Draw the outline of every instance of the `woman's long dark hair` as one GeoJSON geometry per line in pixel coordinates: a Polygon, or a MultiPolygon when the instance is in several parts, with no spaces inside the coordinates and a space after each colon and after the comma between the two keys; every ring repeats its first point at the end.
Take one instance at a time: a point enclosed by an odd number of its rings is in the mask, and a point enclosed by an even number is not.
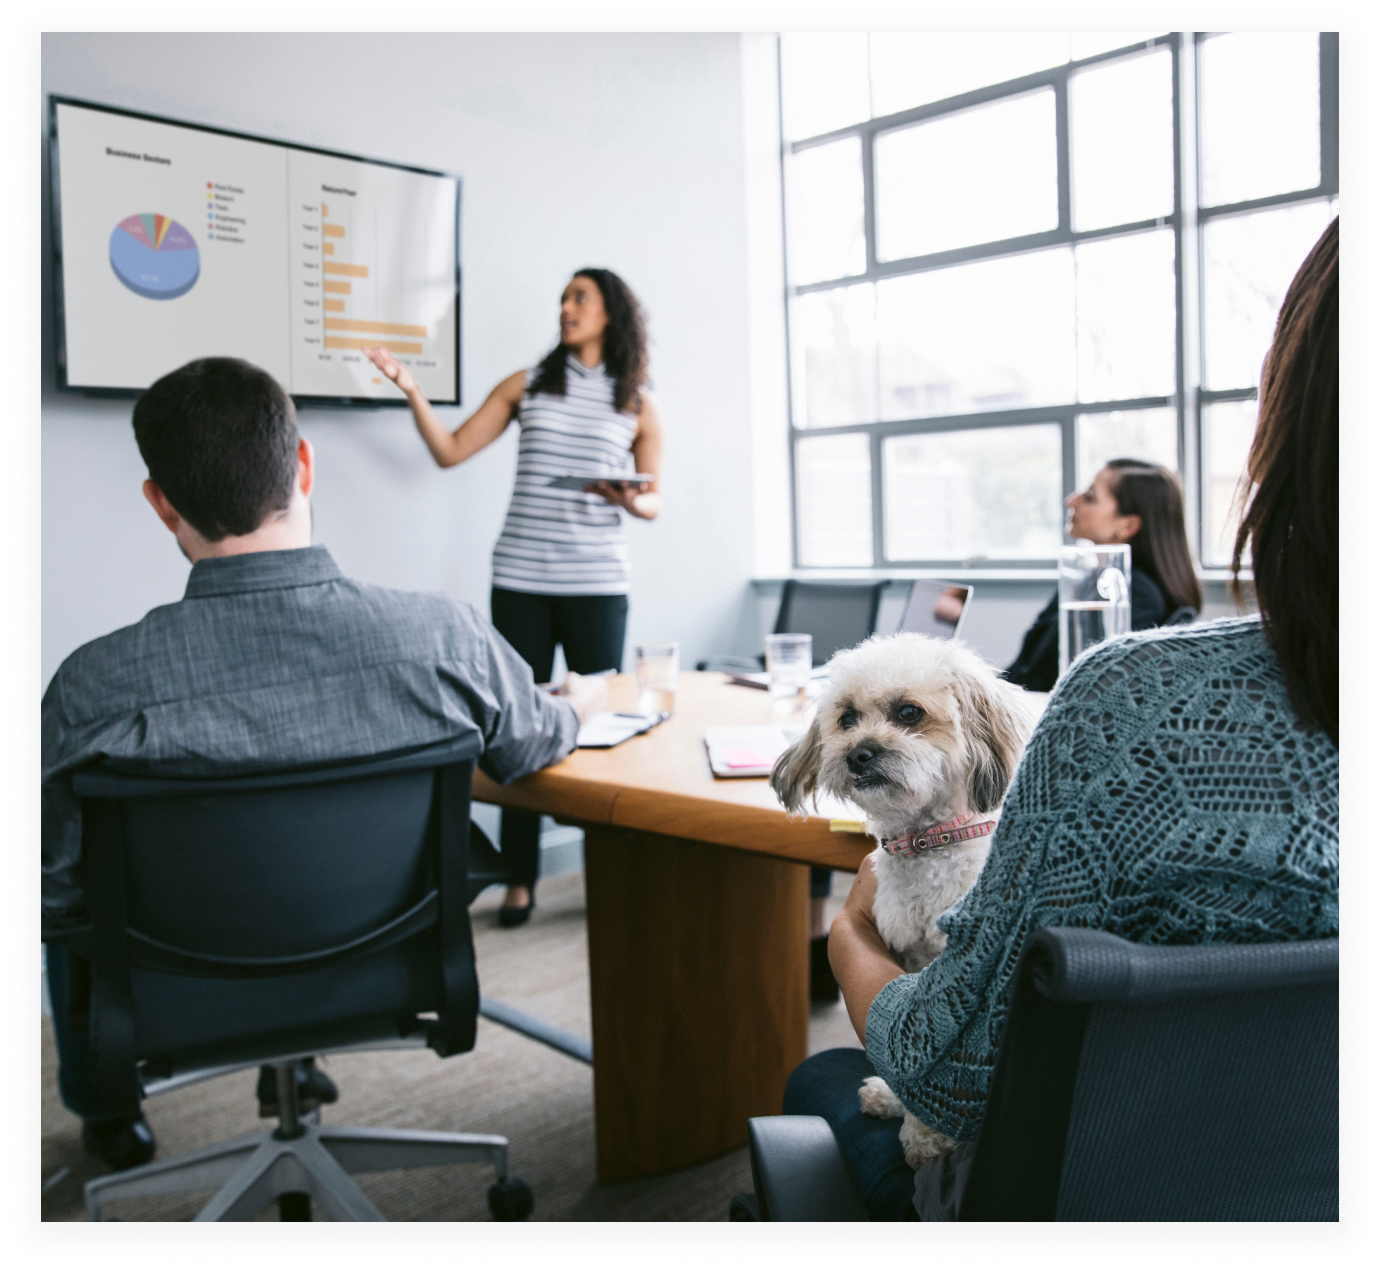
{"type": "MultiPolygon", "coordinates": [[[[595,284],[602,296],[608,320],[603,339],[603,362],[606,372],[614,381],[614,409],[619,412],[639,412],[641,405],[641,391],[647,380],[647,339],[643,310],[630,288],[617,274],[603,268],[584,268],[576,271],[573,277],[587,278],[595,284]]],[[[570,351],[563,343],[557,345],[541,362],[527,389],[528,394],[542,393],[564,397],[566,390],[566,359],[570,351]]]]}
{"type": "Polygon", "coordinates": [[[1239,523],[1231,565],[1236,595],[1240,596],[1238,573],[1248,543],[1264,631],[1283,668],[1290,700],[1303,726],[1323,729],[1337,744],[1339,723],[1338,647],[1339,363],[1339,220],[1335,218],[1302,264],[1284,299],[1262,376],[1258,421],[1242,485],[1242,499],[1251,479],[1257,483],[1239,523]]]}
{"type": "Polygon", "coordinates": [[[1122,458],[1109,461],[1105,466],[1114,473],[1111,489],[1121,515],[1138,515],[1141,521],[1140,529],[1130,541],[1133,570],[1147,574],[1165,595],[1170,613],[1186,606],[1200,612],[1202,605],[1201,588],[1193,568],[1187,537],[1181,488],[1177,476],[1166,468],[1138,459],[1122,458]]]}

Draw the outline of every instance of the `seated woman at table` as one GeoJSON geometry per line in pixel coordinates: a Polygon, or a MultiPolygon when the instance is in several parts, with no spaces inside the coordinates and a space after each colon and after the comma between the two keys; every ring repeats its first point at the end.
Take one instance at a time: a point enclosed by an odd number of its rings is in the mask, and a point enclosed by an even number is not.
{"type": "Polygon", "coordinates": [[[1148,944],[1253,943],[1332,937],[1338,934],[1338,221],[1333,221],[1290,285],[1263,370],[1257,429],[1248,459],[1248,478],[1257,484],[1236,536],[1233,572],[1250,546],[1260,615],[1129,635],[1090,651],[1060,684],[1040,721],[1010,788],[986,866],[972,891],[939,921],[948,943],[938,958],[917,974],[905,974],[879,937],[872,913],[875,878],[868,858],[831,930],[830,955],[854,1027],[866,1047],[815,1054],[791,1074],[784,1111],[828,1118],[874,1220],[954,1217],[979,1130],[1021,949],[1031,930],[1049,925],[1095,928],[1148,944]],[[858,1086],[876,1072],[921,1121],[958,1141],[956,1150],[912,1173],[898,1141],[899,1121],[870,1119],[858,1110],[858,1086]]]}
{"type": "MultiPolygon", "coordinates": [[[[1192,565],[1186,532],[1181,489],[1177,476],[1164,467],[1134,458],[1117,458],[1104,465],[1087,488],[1067,498],[1069,536],[1099,544],[1129,543],[1131,551],[1131,624],[1134,631],[1150,629],[1189,609],[1193,618],[1202,608],[1201,590],[1192,565]]],[[[1047,692],[1053,688],[1058,674],[1058,597],[1057,590],[1026,633],[1017,659],[1002,674],[1008,681],[1034,691],[1047,692]]]]}

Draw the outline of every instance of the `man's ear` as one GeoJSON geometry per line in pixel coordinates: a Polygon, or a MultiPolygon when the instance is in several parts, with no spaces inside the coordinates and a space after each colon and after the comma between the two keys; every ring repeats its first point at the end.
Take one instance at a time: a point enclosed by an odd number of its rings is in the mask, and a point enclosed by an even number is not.
{"type": "Polygon", "coordinates": [[[309,440],[301,436],[298,447],[298,471],[297,484],[303,495],[309,498],[314,486],[314,449],[309,440]]]}
{"type": "Polygon", "coordinates": [[[143,482],[142,490],[144,495],[166,527],[176,536],[182,523],[182,518],[156,483],[149,478],[143,482]]]}

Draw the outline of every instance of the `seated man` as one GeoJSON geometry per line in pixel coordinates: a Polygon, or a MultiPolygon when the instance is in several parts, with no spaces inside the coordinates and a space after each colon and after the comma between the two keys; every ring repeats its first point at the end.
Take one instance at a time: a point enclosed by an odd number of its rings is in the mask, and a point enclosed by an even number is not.
{"type": "MultiPolygon", "coordinates": [[[[537,689],[526,661],[470,606],[439,595],[398,592],[346,579],[324,546],[312,546],[313,447],[298,434],[292,401],[270,375],[240,360],[215,358],[195,361],[157,381],[137,402],[133,414],[135,436],[149,473],[143,492],[193,566],[183,598],[77,650],[59,667],[42,702],[42,902],[45,931],[85,921],[79,803],[71,789],[72,770],[99,757],[157,763],[161,772],[196,776],[330,763],[479,735],[484,745],[479,764],[493,779],[507,783],[562,758],[573,749],[579,724],[603,704],[605,681],[570,675],[559,699],[537,689]]],[[[53,1009],[63,1103],[84,1120],[83,1144],[113,1167],[128,1167],[151,1159],[156,1146],[146,1121],[106,1115],[91,1068],[87,1038],[66,1026],[62,1008],[53,1009]]],[[[55,1007],[65,999],[69,954],[56,943],[48,949],[48,978],[55,1007]]],[[[334,1101],[335,1089],[326,1076],[307,1064],[297,1075],[307,1100],[334,1101]]],[[[259,1098],[277,1100],[271,1068],[259,1098]]]]}

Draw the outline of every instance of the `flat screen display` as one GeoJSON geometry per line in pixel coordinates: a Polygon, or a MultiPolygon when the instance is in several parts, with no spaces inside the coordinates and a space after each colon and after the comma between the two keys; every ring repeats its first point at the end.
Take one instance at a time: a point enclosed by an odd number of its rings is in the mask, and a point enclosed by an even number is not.
{"type": "Polygon", "coordinates": [[[64,388],[137,392],[187,361],[204,356],[239,356],[272,373],[294,397],[339,402],[398,402],[401,396],[359,350],[381,344],[410,369],[428,399],[441,404],[459,402],[459,177],[245,136],[55,97],[50,100],[60,377],[64,388]]]}

